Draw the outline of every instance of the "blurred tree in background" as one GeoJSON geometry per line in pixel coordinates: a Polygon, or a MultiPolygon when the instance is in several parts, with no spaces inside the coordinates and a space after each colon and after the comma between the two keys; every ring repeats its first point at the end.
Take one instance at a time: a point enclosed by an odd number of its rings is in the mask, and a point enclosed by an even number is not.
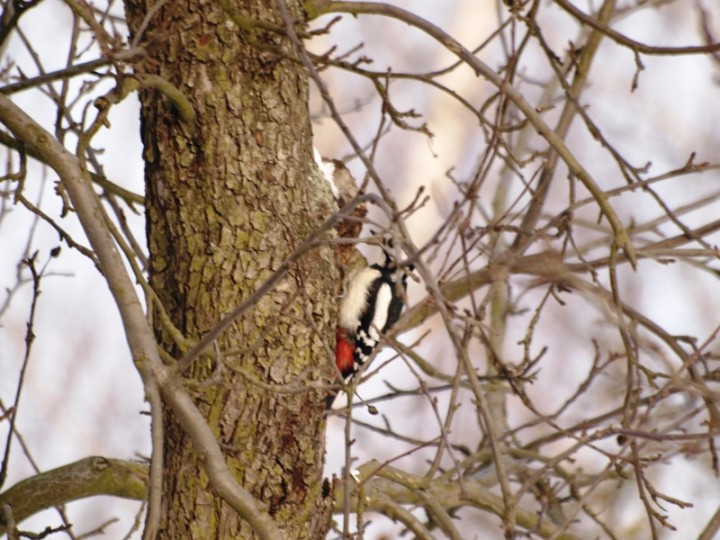
{"type": "Polygon", "coordinates": [[[11,539],[28,530],[45,537],[244,538],[479,538],[714,538],[720,527],[720,495],[715,437],[719,431],[717,337],[720,327],[717,202],[720,135],[720,8],[711,2],[642,1],[464,2],[178,2],[139,0],[103,3],[6,0],[0,19],[0,140],[5,156],[0,194],[0,426],[5,427],[0,475],[0,531],[11,539]],[[348,389],[354,400],[325,411],[325,397],[338,386],[333,365],[334,327],[344,279],[361,258],[380,260],[379,239],[391,237],[398,262],[413,266],[404,314],[373,361],[348,389]],[[313,147],[351,170],[361,194],[336,201],[313,157],[313,147]]]}

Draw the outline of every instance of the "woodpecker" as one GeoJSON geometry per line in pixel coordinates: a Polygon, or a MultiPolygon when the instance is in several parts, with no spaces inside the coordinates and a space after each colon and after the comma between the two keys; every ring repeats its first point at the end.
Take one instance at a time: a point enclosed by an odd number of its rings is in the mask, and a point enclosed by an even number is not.
{"type": "Polygon", "coordinates": [[[336,365],[345,382],[349,382],[352,377],[368,359],[379,342],[381,334],[387,332],[399,318],[404,305],[403,298],[407,285],[407,276],[386,253],[386,259],[384,265],[374,264],[356,272],[349,281],[345,295],[340,305],[339,322],[336,329],[336,365]]]}

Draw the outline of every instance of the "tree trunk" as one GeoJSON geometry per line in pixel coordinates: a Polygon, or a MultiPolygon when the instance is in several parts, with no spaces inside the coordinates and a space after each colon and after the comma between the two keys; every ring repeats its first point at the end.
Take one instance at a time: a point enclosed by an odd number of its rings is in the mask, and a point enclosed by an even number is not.
{"type": "MultiPolygon", "coordinates": [[[[169,99],[155,89],[142,91],[142,132],[146,165],[147,232],[150,257],[150,281],[171,319],[187,338],[196,341],[261,285],[332,210],[332,195],[314,168],[308,107],[308,80],[302,66],[293,60],[292,44],[283,33],[260,29],[258,21],[285,28],[273,1],[247,0],[223,9],[224,2],[167,2],[150,17],[141,39],[150,56],[136,72],[158,75],[173,84],[192,103],[196,116],[193,126],[183,122],[169,99]]],[[[324,538],[328,525],[322,477],[325,421],[322,392],[310,390],[292,394],[273,391],[272,385],[326,384],[334,373],[327,352],[334,327],[337,273],[331,248],[323,247],[306,253],[283,280],[219,338],[217,350],[196,359],[186,374],[189,388],[226,452],[228,463],[238,481],[261,501],[288,538],[324,538]]],[[[248,525],[209,490],[206,474],[187,436],[170,413],[166,413],[164,491],[160,538],[253,538],[248,525]]],[[[127,0],[126,7],[131,34],[138,34],[155,0],[127,0]]],[[[157,335],[164,348],[178,359],[181,354],[155,316],[157,335]]],[[[288,1],[293,18],[304,20],[299,4],[288,1]]]]}

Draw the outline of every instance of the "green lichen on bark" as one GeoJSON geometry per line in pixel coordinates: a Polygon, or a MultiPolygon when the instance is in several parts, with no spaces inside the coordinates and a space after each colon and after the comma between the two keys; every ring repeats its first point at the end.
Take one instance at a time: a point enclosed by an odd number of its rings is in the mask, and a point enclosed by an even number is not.
{"type": "MultiPolygon", "coordinates": [[[[147,478],[147,464],[92,456],[70,464],[38,474],[19,482],[0,495],[0,507],[7,504],[11,509],[13,518],[17,524],[39,511],[76,500],[101,495],[106,495],[139,500],[144,498],[147,478]]],[[[5,524],[0,514],[0,536],[5,533],[5,524]]]]}
{"type": "MultiPolygon", "coordinates": [[[[167,79],[189,99],[197,115],[193,132],[183,128],[176,111],[160,96],[147,89],[141,92],[146,168],[148,243],[151,255],[150,280],[174,323],[190,339],[197,340],[261,285],[332,211],[332,199],[326,184],[313,171],[307,76],[289,57],[292,48],[286,37],[267,28],[283,27],[271,3],[247,1],[233,7],[250,20],[265,21],[253,29],[251,39],[230,22],[227,13],[216,3],[181,5],[166,3],[153,17],[144,37],[153,45],[153,62],[138,68],[167,79]]],[[[242,485],[263,502],[278,524],[294,538],[321,538],[327,525],[320,517],[300,524],[299,516],[315,515],[322,478],[324,423],[324,396],[315,390],[288,395],[270,390],[267,385],[328,383],[334,371],[321,340],[332,343],[337,272],[331,247],[313,248],[291,267],[287,276],[217,340],[221,356],[206,355],[195,361],[187,373],[190,391],[226,451],[229,465],[242,485]]],[[[199,457],[194,454],[181,427],[167,415],[165,497],[169,510],[161,525],[161,538],[253,537],[247,527],[207,489],[199,457]]],[[[136,0],[127,2],[130,28],[137,28],[152,3],[136,0]]],[[[159,327],[158,336],[171,353],[177,352],[159,327]]],[[[303,16],[299,5],[291,5],[295,16],[303,16]]]]}

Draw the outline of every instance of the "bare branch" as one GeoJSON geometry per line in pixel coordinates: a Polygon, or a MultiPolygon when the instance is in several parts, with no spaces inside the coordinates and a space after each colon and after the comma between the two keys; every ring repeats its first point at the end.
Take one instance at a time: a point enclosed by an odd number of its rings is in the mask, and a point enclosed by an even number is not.
{"type": "Polygon", "coordinates": [[[80,169],[75,158],[48,133],[4,96],[0,96],[0,121],[31,149],[45,156],[48,163],[60,176],[100,263],[100,267],[114,297],[124,325],[127,339],[137,368],[147,388],[158,385],[164,398],[191,437],[199,453],[205,455],[205,464],[211,483],[220,496],[251,524],[263,539],[283,538],[267,514],[260,509],[256,500],[235,481],[225,463],[223,455],[211,430],[185,391],[162,363],[157,352],[157,346],[131,282],[123,266],[120,255],[110,234],[102,221],[103,212],[89,185],[89,179],[80,169]]]}

